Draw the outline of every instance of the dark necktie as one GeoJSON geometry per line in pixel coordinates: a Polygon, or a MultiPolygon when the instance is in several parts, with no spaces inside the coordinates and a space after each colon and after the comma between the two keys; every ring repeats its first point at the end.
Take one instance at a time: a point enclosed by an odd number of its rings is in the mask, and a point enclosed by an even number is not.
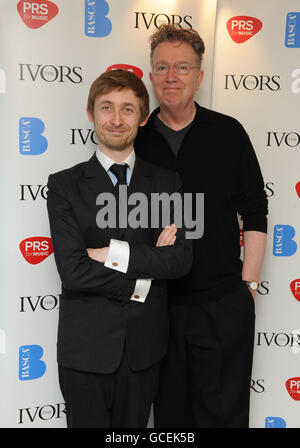
{"type": "Polygon", "coordinates": [[[117,177],[117,182],[115,186],[117,189],[119,186],[120,185],[127,185],[126,174],[128,165],[126,164],[114,164],[110,167],[110,171],[117,177]]]}

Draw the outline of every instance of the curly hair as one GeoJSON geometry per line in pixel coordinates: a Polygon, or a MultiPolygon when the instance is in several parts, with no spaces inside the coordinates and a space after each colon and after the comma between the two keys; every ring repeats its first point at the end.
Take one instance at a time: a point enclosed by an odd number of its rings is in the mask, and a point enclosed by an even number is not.
{"type": "Polygon", "coordinates": [[[191,45],[197,55],[198,55],[200,63],[201,64],[204,52],[205,52],[205,46],[203,41],[196,30],[192,29],[183,29],[175,25],[169,24],[163,24],[157,28],[157,29],[150,37],[150,45],[151,51],[150,56],[152,61],[153,54],[155,49],[160,43],[165,42],[185,42],[191,45]]]}

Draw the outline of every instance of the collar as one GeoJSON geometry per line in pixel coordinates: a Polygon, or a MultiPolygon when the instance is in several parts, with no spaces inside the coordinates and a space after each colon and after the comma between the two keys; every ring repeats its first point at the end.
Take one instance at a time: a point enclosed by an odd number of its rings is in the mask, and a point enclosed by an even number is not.
{"type": "MultiPolygon", "coordinates": [[[[101,151],[99,147],[98,147],[96,151],[96,156],[98,160],[105,170],[108,171],[112,165],[116,163],[115,161],[106,155],[101,151]]],[[[127,163],[127,164],[132,172],[133,170],[136,158],[134,148],[129,155],[120,163],[123,164],[127,163]]]]}
{"type": "MultiPolygon", "coordinates": [[[[196,102],[194,102],[196,107],[196,114],[194,118],[194,123],[199,122],[209,122],[210,120],[208,112],[208,109],[205,108],[201,106],[196,102]]],[[[155,129],[154,120],[155,122],[155,117],[158,115],[160,111],[160,107],[157,107],[151,114],[145,126],[142,127],[141,130],[149,128],[154,129],[155,129]]]]}

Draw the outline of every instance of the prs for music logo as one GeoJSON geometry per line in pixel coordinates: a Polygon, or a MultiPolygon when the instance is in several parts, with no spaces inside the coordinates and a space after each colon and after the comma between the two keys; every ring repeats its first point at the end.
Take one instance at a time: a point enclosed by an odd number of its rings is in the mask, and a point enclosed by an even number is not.
{"type": "Polygon", "coordinates": [[[35,236],[37,237],[32,237],[25,239],[20,243],[19,247],[22,254],[25,260],[29,263],[34,265],[40,263],[48,257],[53,253],[53,248],[51,239],[47,237],[43,237],[35,236]]]}
{"type": "Polygon", "coordinates": [[[30,0],[26,1],[24,0],[20,0],[17,5],[17,9],[21,18],[25,24],[32,29],[36,29],[41,27],[54,18],[58,13],[58,9],[57,5],[52,2],[48,0],[30,0]]]}
{"type": "Polygon", "coordinates": [[[229,19],[226,24],[228,32],[233,41],[237,43],[243,43],[248,40],[252,37],[259,32],[262,27],[262,22],[258,19],[253,17],[245,16],[236,16],[229,19]]]}
{"type": "Polygon", "coordinates": [[[294,378],[289,378],[285,383],[287,391],[293,400],[300,401],[300,377],[292,377],[294,378]]]}

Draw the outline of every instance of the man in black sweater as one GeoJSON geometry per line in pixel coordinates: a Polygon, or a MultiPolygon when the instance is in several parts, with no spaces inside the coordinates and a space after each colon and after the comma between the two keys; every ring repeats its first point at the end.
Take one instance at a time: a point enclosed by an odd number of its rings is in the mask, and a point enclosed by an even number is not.
{"type": "Polygon", "coordinates": [[[141,157],[155,164],[176,170],[180,175],[184,192],[195,193],[204,193],[204,235],[193,242],[194,263],[189,274],[178,280],[171,281],[169,285],[169,296],[171,327],[169,349],[162,368],[160,388],[154,408],[154,422],[156,427],[249,427],[249,403],[253,350],[255,311],[254,301],[265,250],[267,226],[267,202],[261,171],[249,137],[240,123],[231,117],[201,107],[193,100],[195,92],[199,89],[203,76],[201,65],[204,43],[196,31],[179,29],[171,25],[163,25],[151,36],[151,58],[152,70],[150,77],[160,107],[153,111],[146,125],[140,129],[135,144],[135,150],[141,157]],[[244,255],[242,262],[240,255],[240,229],[238,221],[238,213],[243,223],[244,255]]]}

